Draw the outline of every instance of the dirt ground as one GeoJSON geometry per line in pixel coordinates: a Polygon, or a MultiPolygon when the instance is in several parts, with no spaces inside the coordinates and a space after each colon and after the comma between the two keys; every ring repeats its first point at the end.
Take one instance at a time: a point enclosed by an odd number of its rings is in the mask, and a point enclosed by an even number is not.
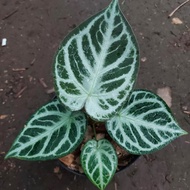
{"type": "MultiPolygon", "coordinates": [[[[53,87],[52,66],[53,57],[60,43],[69,32],[88,17],[108,6],[109,0],[53,0],[0,0],[0,40],[7,37],[7,44],[4,48],[0,46],[0,158],[0,190],[78,190],[97,189],[84,177],[80,177],[63,170],[58,171],[58,161],[32,162],[24,161],[13,159],[4,160],[5,154],[31,114],[42,105],[51,99],[51,95],[46,92],[53,87]],[[49,86],[46,88],[40,83],[41,79],[49,86]]],[[[156,92],[158,88],[170,87],[172,98],[172,110],[182,128],[190,133],[190,2],[177,11],[171,19],[167,16],[184,0],[156,0],[152,1],[144,0],[139,1],[135,0],[120,1],[123,12],[132,26],[138,40],[141,51],[141,66],[137,83],[135,88],[143,88],[156,92]],[[171,22],[174,17],[178,18],[183,22],[180,24],[175,24],[171,22]]],[[[174,141],[170,145],[154,154],[147,156],[142,156],[132,165],[126,170],[116,175],[106,189],[109,190],[190,190],[190,136],[186,135],[174,141]]]]}

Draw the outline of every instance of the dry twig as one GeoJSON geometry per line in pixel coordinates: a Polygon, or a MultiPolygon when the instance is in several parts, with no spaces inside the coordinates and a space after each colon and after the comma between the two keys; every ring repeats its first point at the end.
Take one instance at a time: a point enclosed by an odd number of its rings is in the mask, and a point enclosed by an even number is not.
{"type": "Polygon", "coordinates": [[[55,92],[55,89],[53,88],[49,88],[51,89],[47,89],[46,92],[47,94],[51,94],[55,92]]]}
{"type": "Polygon", "coordinates": [[[36,59],[34,58],[31,62],[30,64],[31,66],[35,63],[36,59]]]}
{"type": "Polygon", "coordinates": [[[18,98],[22,95],[22,94],[27,88],[27,86],[24,87],[13,97],[18,98]]]}
{"type": "Polygon", "coordinates": [[[16,72],[23,71],[27,70],[27,68],[13,68],[12,71],[16,72]]]}
{"type": "Polygon", "coordinates": [[[19,10],[17,9],[13,11],[4,17],[3,16],[2,20],[6,20],[7,19],[13,15],[19,10]]]}
{"type": "Polygon", "coordinates": [[[44,82],[44,78],[40,78],[39,81],[41,85],[45,88],[47,88],[48,87],[46,83],[44,82]]]}
{"type": "Polygon", "coordinates": [[[190,111],[185,111],[184,109],[183,113],[190,115],[190,111]]]}
{"type": "Polygon", "coordinates": [[[169,14],[168,18],[171,18],[176,11],[178,10],[190,1],[190,0],[187,0],[181,4],[176,8],[169,14]]]}
{"type": "Polygon", "coordinates": [[[118,190],[117,183],[114,183],[115,190],[118,190]]]}

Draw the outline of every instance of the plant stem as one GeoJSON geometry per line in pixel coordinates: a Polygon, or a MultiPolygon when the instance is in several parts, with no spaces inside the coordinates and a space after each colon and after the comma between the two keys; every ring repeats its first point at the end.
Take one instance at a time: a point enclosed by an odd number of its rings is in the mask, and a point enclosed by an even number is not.
{"type": "Polygon", "coordinates": [[[94,134],[95,140],[97,140],[97,136],[95,127],[95,123],[93,123],[93,126],[92,124],[94,134]]]}

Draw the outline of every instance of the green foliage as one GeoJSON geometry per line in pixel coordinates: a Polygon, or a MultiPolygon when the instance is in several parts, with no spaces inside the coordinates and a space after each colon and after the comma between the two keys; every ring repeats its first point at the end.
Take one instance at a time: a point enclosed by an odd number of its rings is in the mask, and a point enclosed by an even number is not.
{"type": "MultiPolygon", "coordinates": [[[[137,43],[134,35],[127,21],[122,14],[117,0],[112,0],[111,4],[104,10],[87,20],[74,30],[65,38],[56,54],[54,68],[55,87],[58,100],[52,101],[38,110],[27,123],[13,144],[6,156],[6,158],[12,157],[29,160],[42,160],[53,159],[61,157],[71,153],[80,145],[84,138],[87,124],[89,118],[100,121],[105,121],[107,131],[112,138],[122,147],[133,154],[146,154],[161,149],[176,138],[186,133],[178,125],[164,101],[156,95],[148,91],[133,89],[137,75],[139,64],[139,53],[137,43]]],[[[85,144],[82,150],[81,157],[81,163],[85,173],[90,180],[101,190],[105,188],[112,178],[117,168],[117,156],[114,149],[108,140],[104,139],[100,140],[92,139],[85,144]]]]}
{"type": "Polygon", "coordinates": [[[43,160],[59,158],[68,154],[72,152],[79,146],[83,139],[85,134],[86,128],[86,119],[84,113],[80,111],[72,112],[65,108],[58,100],[54,100],[41,108],[35,113],[25,126],[20,134],[17,138],[5,158],[12,157],[28,160],[43,160]]]}
{"type": "Polygon", "coordinates": [[[71,32],[67,38],[63,42],[57,53],[55,60],[54,73],[55,77],[56,91],[59,98],[63,104],[73,111],[82,109],[84,106],[87,113],[93,118],[97,120],[107,120],[117,111],[121,108],[132,90],[137,74],[139,62],[139,54],[136,41],[129,25],[119,9],[118,2],[113,0],[109,7],[83,23],[77,28],[71,32]]]}
{"type": "Polygon", "coordinates": [[[118,144],[129,152],[133,154],[141,155],[150,153],[158,150],[162,148],[176,138],[187,133],[179,127],[171,113],[168,107],[164,101],[156,95],[148,91],[142,90],[134,90],[131,95],[128,102],[121,110],[116,116],[107,121],[106,126],[107,130],[110,135],[118,144]]]}
{"type": "Polygon", "coordinates": [[[88,141],[83,148],[82,152],[81,153],[81,164],[83,168],[85,173],[87,176],[92,182],[94,184],[101,190],[105,188],[112,178],[116,170],[117,166],[118,159],[116,153],[114,149],[109,141],[105,139],[98,140],[100,141],[92,140],[88,141]]]}

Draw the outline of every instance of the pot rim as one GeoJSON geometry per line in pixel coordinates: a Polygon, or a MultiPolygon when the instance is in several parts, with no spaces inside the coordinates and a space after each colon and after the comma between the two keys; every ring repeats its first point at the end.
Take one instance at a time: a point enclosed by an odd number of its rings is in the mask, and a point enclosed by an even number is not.
{"type": "MultiPolygon", "coordinates": [[[[140,156],[141,155],[136,155],[130,154],[131,157],[127,165],[125,166],[118,166],[118,170],[116,170],[116,173],[119,173],[127,168],[133,164],[140,156]]],[[[85,173],[80,173],[79,171],[75,170],[73,170],[70,168],[65,164],[59,160],[58,161],[58,165],[62,167],[61,168],[65,169],[70,172],[76,175],[81,176],[86,176],[85,173]]]]}

